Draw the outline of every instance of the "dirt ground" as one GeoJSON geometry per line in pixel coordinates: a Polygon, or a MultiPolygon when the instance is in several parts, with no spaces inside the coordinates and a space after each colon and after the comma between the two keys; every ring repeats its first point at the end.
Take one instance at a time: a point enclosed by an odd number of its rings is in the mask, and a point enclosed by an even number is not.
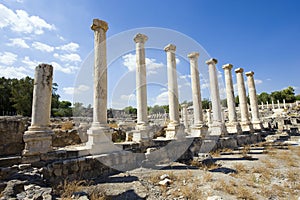
{"type": "MultiPolygon", "coordinates": [[[[141,168],[111,176],[103,180],[96,180],[88,186],[80,186],[77,190],[85,191],[89,196],[90,199],[147,199],[151,200],[170,199],[176,200],[183,199],[222,199],[226,200],[239,199],[280,199],[296,200],[300,199],[300,145],[289,145],[261,143],[254,146],[248,146],[235,150],[225,149],[212,154],[213,159],[206,165],[202,165],[201,163],[193,162],[189,165],[178,163],[172,163],[172,165],[159,170],[141,168]]],[[[74,192],[74,188],[69,190],[66,185],[65,192],[62,196],[67,196],[74,192]]]]}

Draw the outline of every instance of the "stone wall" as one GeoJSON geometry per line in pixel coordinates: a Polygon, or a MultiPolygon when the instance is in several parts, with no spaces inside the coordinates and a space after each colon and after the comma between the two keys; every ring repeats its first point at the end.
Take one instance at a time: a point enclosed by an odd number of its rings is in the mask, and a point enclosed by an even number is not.
{"type": "Polygon", "coordinates": [[[21,155],[22,150],[24,149],[23,134],[27,128],[29,124],[29,122],[28,124],[29,118],[19,117],[9,117],[5,116],[7,117],[1,117],[0,120],[0,156],[17,155],[21,155]]]}

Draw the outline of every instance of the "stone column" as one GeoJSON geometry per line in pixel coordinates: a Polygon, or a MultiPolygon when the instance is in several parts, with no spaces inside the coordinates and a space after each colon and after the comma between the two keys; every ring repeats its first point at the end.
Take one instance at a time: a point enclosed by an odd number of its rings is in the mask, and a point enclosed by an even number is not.
{"type": "Polygon", "coordinates": [[[277,102],[278,109],[280,109],[280,103],[278,99],[277,102]]]}
{"type": "Polygon", "coordinates": [[[181,105],[182,111],[182,115],[183,123],[185,127],[185,129],[188,133],[189,128],[188,121],[187,104],[183,104],[181,105]]]}
{"type": "Polygon", "coordinates": [[[198,61],[199,53],[197,52],[193,52],[187,55],[190,61],[191,80],[192,92],[193,107],[194,115],[194,123],[191,130],[191,136],[198,137],[205,136],[207,132],[208,128],[204,123],[203,120],[202,100],[201,98],[200,81],[199,74],[198,61]]]}
{"type": "Polygon", "coordinates": [[[148,38],[146,35],[139,33],[137,34],[136,34],[134,38],[134,42],[136,43],[136,87],[137,109],[137,122],[136,131],[133,131],[133,136],[132,141],[137,142],[139,142],[144,141],[149,139],[148,132],[148,122],[147,115],[148,117],[147,110],[148,110],[147,105],[147,89],[146,72],[145,51],[144,45],[148,38]]]}
{"type": "Polygon", "coordinates": [[[33,93],[32,114],[31,125],[22,137],[25,143],[25,148],[23,152],[23,162],[28,163],[35,162],[41,160],[40,155],[48,152],[52,150],[52,137],[53,133],[49,126],[50,124],[51,99],[52,95],[52,90],[53,68],[51,65],[41,64],[35,68],[34,86],[33,93]]]}
{"type": "Polygon", "coordinates": [[[239,100],[239,104],[241,115],[241,124],[240,122],[243,131],[252,133],[254,131],[253,128],[253,127],[249,119],[249,114],[247,102],[247,98],[246,93],[244,80],[243,73],[244,72],[243,68],[239,68],[235,70],[235,71],[237,79],[238,91],[239,100]]]}
{"type": "Polygon", "coordinates": [[[207,123],[209,127],[212,122],[211,121],[211,109],[207,109],[207,123]]]}
{"type": "Polygon", "coordinates": [[[283,104],[285,110],[287,108],[286,105],[285,99],[283,99],[283,104]]]}
{"type": "Polygon", "coordinates": [[[209,127],[210,135],[211,136],[215,136],[226,135],[227,133],[225,126],[225,125],[222,121],[222,113],[220,97],[219,90],[218,80],[216,67],[217,61],[217,60],[213,58],[205,62],[208,66],[209,70],[210,88],[210,92],[212,104],[212,110],[213,118],[211,126],[209,127]]]}
{"type": "Polygon", "coordinates": [[[256,89],[253,74],[254,76],[254,72],[252,71],[245,73],[247,77],[248,92],[249,94],[250,99],[250,103],[252,118],[252,122],[254,130],[259,130],[263,129],[262,124],[259,117],[259,111],[257,97],[256,89]]]}
{"type": "Polygon", "coordinates": [[[108,26],[107,22],[97,19],[93,19],[93,23],[91,28],[94,32],[94,90],[93,113],[93,120],[91,128],[87,131],[88,137],[88,141],[85,146],[90,150],[90,153],[106,153],[111,152],[113,148],[112,141],[112,133],[110,129],[107,124],[107,67],[106,44],[106,31],[108,30],[108,26]]]}
{"type": "Polygon", "coordinates": [[[231,71],[233,66],[230,64],[225,64],[227,65],[223,65],[225,79],[226,89],[226,95],[228,111],[228,123],[226,124],[227,132],[233,134],[238,133],[238,134],[242,133],[242,130],[240,125],[238,121],[237,120],[237,115],[236,111],[235,100],[233,84],[232,77],[232,73],[231,71]]]}
{"type": "Polygon", "coordinates": [[[166,130],[166,138],[171,139],[177,138],[176,134],[177,135],[179,128],[180,124],[179,117],[179,110],[178,93],[177,74],[176,67],[176,63],[175,56],[176,46],[172,44],[168,44],[164,49],[167,54],[167,64],[168,84],[168,90],[169,110],[169,114],[170,122],[167,127],[166,130]]]}
{"type": "Polygon", "coordinates": [[[267,109],[269,109],[269,105],[268,101],[266,102],[267,106],[266,104],[267,109]]]}
{"type": "Polygon", "coordinates": [[[261,109],[264,110],[264,104],[265,103],[261,102],[261,109]]]}
{"type": "Polygon", "coordinates": [[[273,99],[272,100],[272,109],[275,109],[275,107],[273,99]]]}

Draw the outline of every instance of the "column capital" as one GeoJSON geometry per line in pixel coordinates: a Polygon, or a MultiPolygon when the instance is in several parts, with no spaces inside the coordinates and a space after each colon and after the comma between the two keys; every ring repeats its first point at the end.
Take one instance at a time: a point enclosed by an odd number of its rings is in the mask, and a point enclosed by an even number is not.
{"type": "Polygon", "coordinates": [[[187,57],[192,60],[194,59],[198,59],[199,55],[199,53],[197,52],[192,52],[188,54],[187,57]]]}
{"type": "Polygon", "coordinates": [[[243,73],[244,71],[244,69],[242,68],[237,68],[236,70],[235,68],[235,73],[243,73]]]}
{"type": "Polygon", "coordinates": [[[233,66],[232,64],[226,64],[222,66],[222,69],[225,69],[223,70],[227,69],[231,70],[233,66]]]}
{"type": "Polygon", "coordinates": [[[145,43],[148,39],[149,38],[145,35],[140,33],[137,33],[134,38],[134,42],[137,43],[145,43]]]}
{"type": "Polygon", "coordinates": [[[218,61],[216,60],[218,59],[212,58],[206,61],[207,66],[208,65],[211,64],[217,64],[218,61]]]}
{"type": "Polygon", "coordinates": [[[169,52],[173,52],[174,54],[176,50],[176,46],[172,44],[168,44],[168,45],[164,47],[164,51],[169,52]]]}
{"type": "Polygon", "coordinates": [[[252,71],[248,71],[250,72],[246,72],[245,74],[248,78],[249,75],[250,77],[254,75],[254,72],[252,71]]]}
{"type": "Polygon", "coordinates": [[[95,31],[100,28],[102,29],[106,32],[108,29],[108,23],[102,20],[97,19],[93,19],[93,25],[92,23],[91,28],[94,32],[95,31]]]}

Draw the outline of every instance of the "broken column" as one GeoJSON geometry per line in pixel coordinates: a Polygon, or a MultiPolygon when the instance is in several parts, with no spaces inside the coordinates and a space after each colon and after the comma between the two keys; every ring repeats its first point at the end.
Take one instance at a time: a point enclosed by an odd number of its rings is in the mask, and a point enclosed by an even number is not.
{"type": "Polygon", "coordinates": [[[272,98],[272,109],[275,109],[274,100],[272,98]]]}
{"type": "Polygon", "coordinates": [[[137,124],[136,129],[137,130],[133,131],[133,136],[132,141],[136,142],[140,142],[149,139],[148,132],[148,122],[147,115],[148,117],[147,110],[148,110],[147,103],[147,89],[146,72],[145,51],[144,45],[148,38],[146,35],[139,33],[134,37],[134,41],[136,44],[136,87],[137,109],[137,124]]]}
{"type": "Polygon", "coordinates": [[[226,126],[228,133],[236,133],[240,134],[242,131],[241,127],[238,121],[237,120],[237,116],[236,111],[234,91],[232,77],[232,73],[231,71],[233,66],[231,64],[230,64],[223,65],[223,66],[225,78],[226,88],[226,93],[228,112],[228,122],[226,125],[226,126]]]}
{"type": "Polygon", "coordinates": [[[217,61],[217,60],[213,58],[205,62],[208,66],[209,70],[210,92],[212,104],[212,112],[213,118],[212,123],[209,128],[210,136],[215,136],[226,135],[227,133],[225,126],[225,125],[222,121],[222,113],[220,97],[219,90],[218,79],[216,67],[217,61]]]}
{"type": "Polygon", "coordinates": [[[243,132],[247,132],[251,133],[254,131],[253,128],[253,127],[249,119],[249,113],[248,109],[246,92],[243,74],[244,71],[243,68],[239,68],[235,70],[237,81],[238,88],[239,104],[241,116],[241,120],[240,124],[242,128],[243,132]]]}
{"type": "Polygon", "coordinates": [[[169,110],[169,115],[170,121],[166,129],[166,138],[169,139],[173,139],[177,137],[178,136],[176,136],[179,130],[180,123],[179,118],[179,110],[178,93],[177,74],[176,67],[176,63],[175,56],[176,46],[172,44],[168,44],[164,49],[167,54],[167,64],[168,84],[168,90],[169,110]]]}
{"type": "Polygon", "coordinates": [[[245,73],[247,77],[248,93],[249,93],[251,112],[252,116],[252,120],[251,120],[254,130],[258,130],[258,131],[262,129],[262,124],[259,117],[259,111],[257,97],[256,89],[253,74],[254,76],[254,72],[252,71],[245,73]]]}
{"type": "Polygon", "coordinates": [[[284,109],[287,109],[286,104],[285,98],[284,100],[283,98],[283,103],[284,109]]]}
{"type": "Polygon", "coordinates": [[[278,99],[277,102],[278,109],[280,109],[280,101],[278,99]]]}
{"type": "Polygon", "coordinates": [[[112,144],[112,133],[107,123],[107,75],[106,40],[106,31],[108,30],[108,26],[107,22],[98,19],[94,19],[91,28],[94,32],[94,82],[93,117],[93,121],[91,127],[87,132],[88,136],[88,141],[86,144],[86,146],[92,154],[97,153],[97,154],[104,153],[113,152],[114,148],[112,144]]]}
{"type": "Polygon", "coordinates": [[[35,68],[34,86],[33,93],[32,114],[31,125],[22,137],[25,143],[25,148],[23,152],[23,162],[30,163],[35,162],[40,160],[40,155],[48,152],[52,150],[52,137],[53,133],[49,126],[50,124],[50,116],[51,106],[52,90],[53,68],[51,65],[41,64],[35,68]]]}
{"type": "Polygon", "coordinates": [[[190,60],[191,81],[192,91],[193,108],[194,114],[194,123],[192,127],[191,128],[191,136],[198,137],[205,136],[207,132],[208,127],[204,124],[203,119],[202,101],[201,98],[200,81],[199,74],[198,61],[199,53],[197,52],[193,52],[187,55],[190,60]]]}

